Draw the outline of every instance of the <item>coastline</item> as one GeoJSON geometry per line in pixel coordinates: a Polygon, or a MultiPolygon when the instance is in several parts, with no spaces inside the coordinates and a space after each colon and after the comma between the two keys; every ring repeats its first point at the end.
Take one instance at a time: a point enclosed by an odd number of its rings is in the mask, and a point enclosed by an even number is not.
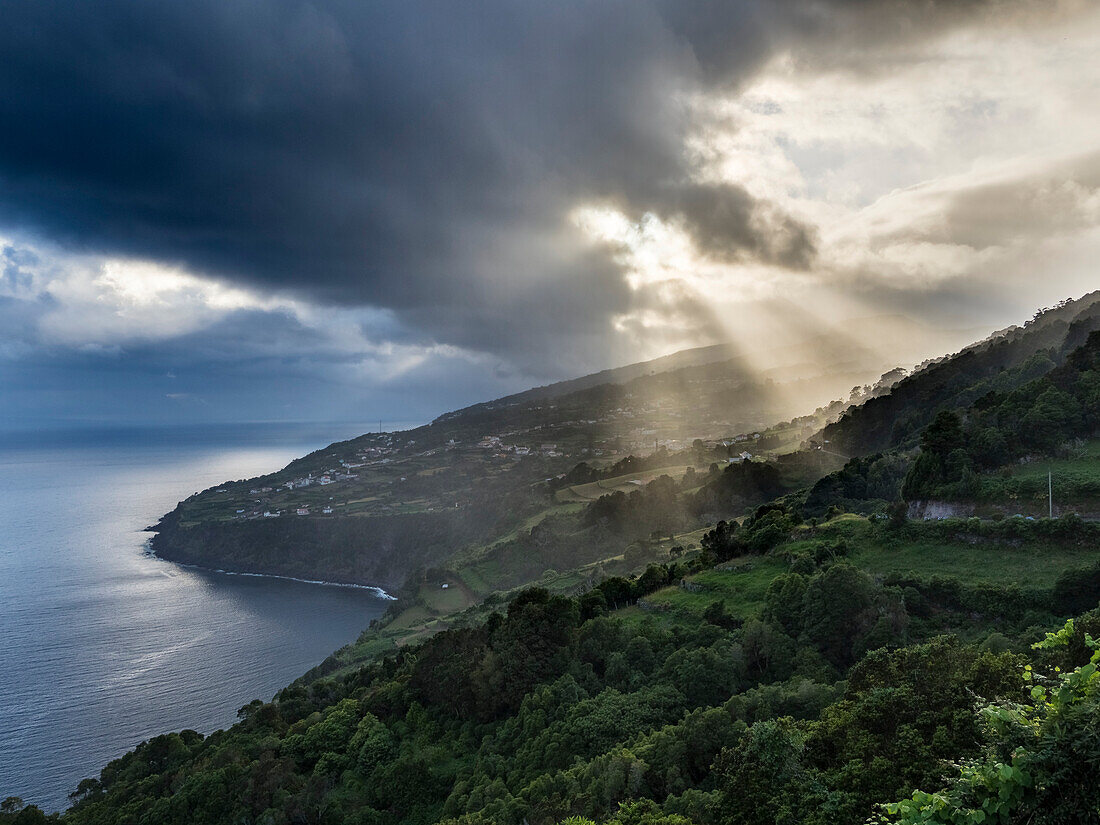
{"type": "Polygon", "coordinates": [[[389,601],[396,601],[397,597],[390,595],[383,587],[353,583],[308,579],[278,574],[238,571],[229,570],[176,561],[159,556],[152,548],[152,538],[145,540],[144,554],[163,562],[181,567],[199,570],[204,572],[230,576],[239,576],[277,579],[321,586],[369,590],[381,599],[389,601]]]}

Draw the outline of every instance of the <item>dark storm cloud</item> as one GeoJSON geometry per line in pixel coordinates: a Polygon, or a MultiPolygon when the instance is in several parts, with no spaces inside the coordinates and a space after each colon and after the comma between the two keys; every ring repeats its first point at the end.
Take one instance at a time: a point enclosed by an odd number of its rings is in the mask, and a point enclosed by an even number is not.
{"type": "Polygon", "coordinates": [[[267,288],[288,289],[322,302],[385,305],[438,340],[537,360],[552,337],[594,335],[629,298],[617,270],[561,231],[568,210],[587,199],[611,200],[681,220],[704,252],[726,260],[754,258],[792,268],[808,267],[814,255],[813,231],[736,187],[690,184],[682,149],[686,120],[682,94],[743,80],[778,48],[800,44],[799,59],[839,60],[869,38],[888,48],[1003,3],[857,2],[686,2],[498,3],[211,0],[177,3],[104,0],[96,3],[6,3],[0,34],[0,224],[23,227],[80,250],[144,256],[267,288]]]}
{"type": "Polygon", "coordinates": [[[521,228],[567,206],[566,184],[599,190],[644,187],[649,174],[674,171],[676,116],[654,93],[666,60],[675,62],[678,49],[652,16],[601,5],[580,13],[514,5],[328,3],[324,9],[293,3],[199,3],[20,4],[6,10],[1,42],[0,106],[6,115],[0,146],[6,216],[98,250],[181,259],[201,269],[280,286],[304,287],[331,300],[419,302],[449,282],[470,277],[469,243],[521,228]],[[608,37],[621,24],[619,43],[608,37]]]}
{"type": "Polygon", "coordinates": [[[814,230],[776,209],[753,198],[743,188],[729,184],[710,185],[690,185],[680,188],[673,203],[673,213],[682,219],[700,251],[718,259],[733,261],[753,258],[794,269],[806,269],[814,257],[814,230]]]}

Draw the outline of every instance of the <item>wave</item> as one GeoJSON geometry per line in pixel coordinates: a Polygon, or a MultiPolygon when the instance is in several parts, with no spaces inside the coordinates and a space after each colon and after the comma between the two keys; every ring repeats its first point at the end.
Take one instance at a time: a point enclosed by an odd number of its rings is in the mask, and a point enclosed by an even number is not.
{"type": "Polygon", "coordinates": [[[277,579],[314,585],[367,590],[372,592],[381,599],[393,601],[398,600],[382,588],[377,586],[322,580],[316,580],[276,574],[235,571],[218,568],[211,568],[200,565],[171,561],[160,557],[151,549],[151,542],[147,542],[145,554],[162,561],[182,567],[200,570],[205,572],[231,576],[253,577],[277,579]]]}

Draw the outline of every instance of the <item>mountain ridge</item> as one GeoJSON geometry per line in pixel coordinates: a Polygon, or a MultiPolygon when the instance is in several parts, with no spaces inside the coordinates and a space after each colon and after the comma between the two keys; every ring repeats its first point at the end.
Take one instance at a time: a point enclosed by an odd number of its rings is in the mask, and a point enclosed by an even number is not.
{"type": "MultiPolygon", "coordinates": [[[[686,349],[644,361],[608,368],[576,378],[561,380],[447,412],[436,417],[433,421],[446,421],[473,411],[553,398],[605,384],[622,384],[646,375],[708,364],[745,362],[746,374],[750,371],[748,362],[770,355],[771,363],[764,359],[764,365],[754,369],[758,372],[787,367],[810,354],[818,354],[824,344],[828,350],[835,348],[835,331],[821,332],[780,348],[743,351],[727,342],[686,349]]],[[[928,357],[928,353],[936,351],[933,340],[942,339],[953,342],[972,341],[979,328],[945,330],[931,327],[899,314],[885,314],[848,319],[834,325],[862,326],[868,337],[882,338],[883,328],[904,329],[909,336],[921,336],[924,344],[921,353],[907,352],[898,357],[877,358],[882,367],[915,363],[928,357]]],[[[849,346],[851,356],[868,355],[871,351],[865,346],[852,342],[849,346]]],[[[919,348],[910,343],[910,351],[919,348]]]]}
{"type": "MultiPolygon", "coordinates": [[[[974,362],[977,353],[1008,346],[1026,357],[1056,337],[1065,346],[1073,334],[1065,318],[1079,313],[1093,295],[1038,314],[1028,325],[997,331],[953,354],[930,361],[891,390],[873,370],[844,367],[837,374],[822,368],[819,353],[806,369],[774,367],[776,379],[746,371],[743,360],[708,361],[729,352],[721,347],[698,348],[611,372],[625,383],[596,383],[580,389],[570,381],[531,390],[546,397],[514,395],[443,415],[428,425],[397,433],[370,433],[322,448],[265,477],[219,485],[182,502],[157,525],[151,548],[163,558],[202,566],[381,586],[393,593],[418,568],[439,566],[465,548],[486,546],[557,513],[587,504],[584,494],[562,502],[558,482],[580,464],[597,473],[619,462],[664,450],[670,458],[656,462],[701,470],[744,454],[776,461],[788,484],[810,483],[839,466],[840,456],[875,452],[836,440],[834,419],[848,406],[856,405],[844,420],[860,420],[915,387],[925,387],[951,364],[974,362]],[[663,372],[653,372],[653,364],[678,365],[663,372]]],[[[866,350],[844,339],[825,347],[816,339],[808,339],[772,360],[802,356],[810,349],[866,355],[866,350]]],[[[714,492],[704,510],[719,516],[731,492],[714,492]]],[[[622,475],[618,486],[652,481],[653,475],[622,475]]],[[[608,376],[606,371],[577,379],[590,383],[608,376]]],[[[879,325],[894,325],[895,318],[880,317],[879,325]]],[[[733,500],[747,502],[740,491],[733,500]]]]}

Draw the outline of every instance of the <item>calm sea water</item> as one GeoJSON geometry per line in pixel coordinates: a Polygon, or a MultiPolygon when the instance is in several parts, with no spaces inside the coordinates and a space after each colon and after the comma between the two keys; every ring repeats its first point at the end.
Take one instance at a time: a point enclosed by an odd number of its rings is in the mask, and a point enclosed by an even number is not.
{"type": "Polygon", "coordinates": [[[147,556],[143,529],[187,495],[227,479],[248,477],[277,469],[305,452],[358,433],[354,428],[257,427],[53,433],[49,438],[0,437],[0,798],[14,794],[48,809],[62,809],[76,784],[147,737],[188,727],[206,733],[233,723],[237,709],[254,698],[266,699],[355,636],[385,610],[386,602],[371,591],[202,572],[147,556]]]}

